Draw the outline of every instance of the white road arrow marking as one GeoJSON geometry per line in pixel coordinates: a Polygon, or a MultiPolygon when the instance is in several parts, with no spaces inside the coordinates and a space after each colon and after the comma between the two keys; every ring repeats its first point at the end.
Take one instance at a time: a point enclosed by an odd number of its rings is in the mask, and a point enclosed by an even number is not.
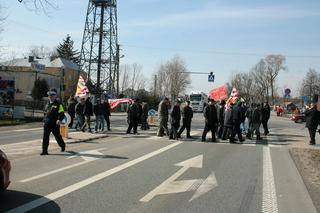
{"type": "Polygon", "coordinates": [[[99,159],[99,158],[105,156],[99,151],[104,150],[104,148],[100,148],[102,149],[91,150],[82,152],[79,152],[74,155],[67,158],[68,159],[69,159],[77,157],[81,157],[83,160],[88,161],[93,161],[99,159]]]}
{"type": "Polygon", "coordinates": [[[181,192],[196,191],[192,198],[188,201],[190,202],[211,190],[217,186],[218,186],[214,173],[212,172],[206,180],[201,179],[185,180],[176,181],[176,179],[184,173],[190,168],[203,168],[203,155],[199,155],[199,156],[192,158],[177,164],[174,166],[179,166],[183,167],[156,188],[147,194],[147,195],[140,199],[141,202],[148,202],[158,195],[164,194],[181,193],[181,192]]]}

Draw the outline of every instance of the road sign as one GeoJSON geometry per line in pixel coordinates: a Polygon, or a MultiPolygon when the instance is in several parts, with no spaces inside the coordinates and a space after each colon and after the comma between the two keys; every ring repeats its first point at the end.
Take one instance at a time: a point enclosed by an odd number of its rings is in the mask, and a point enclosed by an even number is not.
{"type": "Polygon", "coordinates": [[[45,65],[44,64],[36,63],[32,63],[32,67],[34,71],[39,72],[41,72],[45,70],[45,65]]]}
{"type": "Polygon", "coordinates": [[[166,180],[156,188],[139,200],[142,202],[148,202],[158,195],[167,194],[179,193],[191,191],[195,191],[194,195],[190,198],[189,202],[193,201],[214,188],[218,186],[216,178],[213,172],[205,179],[181,180],[177,180],[180,176],[184,174],[189,168],[203,168],[203,155],[200,155],[182,162],[175,165],[182,167],[182,168],[166,180]]]}
{"type": "Polygon", "coordinates": [[[208,75],[208,82],[214,82],[215,76],[212,72],[208,75]]]}

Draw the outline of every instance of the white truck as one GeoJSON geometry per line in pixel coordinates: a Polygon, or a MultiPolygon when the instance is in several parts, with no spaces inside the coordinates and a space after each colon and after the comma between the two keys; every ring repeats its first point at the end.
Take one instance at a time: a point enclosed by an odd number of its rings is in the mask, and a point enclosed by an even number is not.
{"type": "Polygon", "coordinates": [[[190,106],[191,106],[194,112],[203,112],[206,105],[207,105],[208,101],[208,95],[202,92],[192,92],[189,97],[190,102],[190,106]]]}

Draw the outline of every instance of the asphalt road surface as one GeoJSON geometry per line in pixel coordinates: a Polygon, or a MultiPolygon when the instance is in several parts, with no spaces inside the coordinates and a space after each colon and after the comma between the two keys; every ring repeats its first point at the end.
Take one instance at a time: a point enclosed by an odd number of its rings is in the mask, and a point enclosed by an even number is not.
{"type": "MultiPolygon", "coordinates": [[[[192,130],[193,139],[169,140],[165,137],[161,138],[155,136],[155,129],[145,132],[140,131],[140,135],[113,134],[106,138],[85,143],[69,144],[66,153],[52,152],[47,156],[41,156],[34,154],[12,159],[12,171],[11,178],[12,182],[8,190],[0,194],[0,212],[120,212],[138,213],[145,212],[204,212],[231,213],[282,212],[287,213],[316,212],[305,186],[289,154],[284,140],[281,136],[283,129],[290,127],[304,132],[303,126],[294,124],[288,120],[272,117],[270,124],[270,136],[264,138],[262,142],[248,140],[243,144],[230,144],[225,141],[221,141],[217,143],[203,143],[199,141],[203,126],[203,119],[201,114],[197,114],[194,119],[192,130]]],[[[13,134],[23,133],[25,137],[33,132],[39,137],[41,130],[19,131],[13,134]]],[[[118,128],[125,130],[125,122],[119,117],[118,128]]],[[[18,138],[10,137],[13,141],[18,138]]]]}

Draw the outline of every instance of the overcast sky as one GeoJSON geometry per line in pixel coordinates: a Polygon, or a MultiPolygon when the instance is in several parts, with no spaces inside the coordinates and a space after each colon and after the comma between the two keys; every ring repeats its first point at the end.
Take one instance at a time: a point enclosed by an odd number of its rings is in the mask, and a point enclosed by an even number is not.
{"type": "MultiPolygon", "coordinates": [[[[225,84],[233,73],[240,72],[248,72],[259,60],[269,54],[284,54],[287,58],[286,64],[288,69],[279,76],[277,83],[281,92],[288,87],[297,95],[297,88],[302,78],[310,67],[320,71],[320,0],[271,0],[267,1],[245,0],[118,0],[118,26],[119,40],[124,56],[121,63],[138,63],[142,65],[145,77],[150,79],[160,64],[178,55],[185,60],[188,70],[195,72],[213,72],[217,75],[215,83],[207,83],[207,75],[192,75],[192,86],[187,90],[208,92],[212,88],[225,84]]],[[[7,18],[3,26],[0,43],[6,54],[1,57],[9,58],[13,55],[23,55],[31,45],[56,46],[69,33],[74,40],[76,48],[80,49],[87,7],[88,0],[57,0],[57,9],[49,9],[49,16],[27,9],[32,6],[24,5],[15,0],[6,1],[0,0],[4,8],[2,12],[7,18]]]]}

